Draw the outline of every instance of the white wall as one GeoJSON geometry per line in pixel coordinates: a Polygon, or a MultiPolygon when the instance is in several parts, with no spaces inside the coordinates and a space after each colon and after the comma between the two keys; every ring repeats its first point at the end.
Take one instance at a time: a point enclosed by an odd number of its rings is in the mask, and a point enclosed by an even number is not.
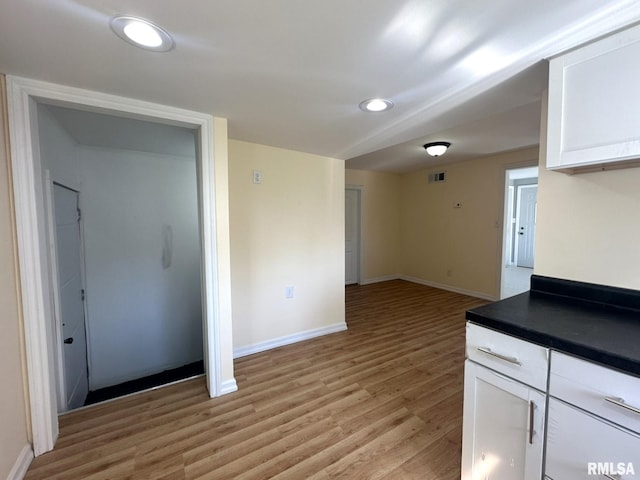
{"type": "Polygon", "coordinates": [[[82,168],[85,259],[91,375],[91,388],[96,389],[203,359],[200,257],[195,159],[166,157],[155,154],[84,147],[78,147],[78,158],[82,168]],[[170,228],[172,233],[169,246],[163,243],[163,229],[170,228]],[[170,266],[163,265],[163,253],[167,262],[170,250],[170,266]]]}
{"type": "Polygon", "coordinates": [[[100,388],[202,359],[202,331],[200,285],[200,245],[199,241],[195,158],[172,157],[155,154],[79,146],[56,122],[46,108],[39,107],[42,158],[51,172],[52,179],[81,191],[81,202],[83,210],[87,299],[91,389],[100,388]],[[171,226],[173,243],[170,267],[163,268],[163,226],[171,226]]]}

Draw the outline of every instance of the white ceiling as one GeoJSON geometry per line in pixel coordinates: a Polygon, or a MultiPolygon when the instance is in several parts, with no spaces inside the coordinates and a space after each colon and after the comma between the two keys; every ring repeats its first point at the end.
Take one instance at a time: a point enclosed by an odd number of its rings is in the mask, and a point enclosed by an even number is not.
{"type": "Polygon", "coordinates": [[[92,112],[47,105],[39,105],[39,107],[48,109],[59,124],[73,139],[78,144],[86,146],[141,151],[180,157],[196,158],[196,144],[195,131],[186,128],[92,112]]]}
{"type": "Polygon", "coordinates": [[[404,172],[423,167],[420,148],[428,139],[449,139],[454,143],[447,156],[451,161],[526,146],[537,142],[539,96],[546,83],[545,67],[541,60],[640,19],[640,2],[633,0],[328,0],[313,2],[298,0],[184,0],[166,3],[154,0],[0,0],[0,72],[17,75],[190,109],[229,118],[229,137],[349,160],[346,166],[404,172]],[[177,47],[169,53],[149,52],[127,44],[110,32],[108,20],[116,14],[139,15],[160,25],[173,34],[177,47]],[[364,113],[357,108],[360,100],[381,96],[395,101],[395,108],[385,113],[364,113]]]}

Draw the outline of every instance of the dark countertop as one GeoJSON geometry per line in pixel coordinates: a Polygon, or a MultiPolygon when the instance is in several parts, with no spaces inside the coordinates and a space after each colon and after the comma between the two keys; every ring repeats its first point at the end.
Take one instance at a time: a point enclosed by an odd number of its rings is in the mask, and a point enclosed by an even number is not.
{"type": "Polygon", "coordinates": [[[640,307],[640,292],[548,278],[533,275],[531,291],[507,299],[470,310],[466,314],[466,318],[474,323],[560,351],[574,355],[640,377],[640,307]]]}

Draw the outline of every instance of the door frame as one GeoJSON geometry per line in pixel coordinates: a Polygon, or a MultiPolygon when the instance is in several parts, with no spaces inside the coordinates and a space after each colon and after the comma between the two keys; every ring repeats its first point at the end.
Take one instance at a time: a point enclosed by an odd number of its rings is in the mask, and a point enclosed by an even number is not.
{"type": "Polygon", "coordinates": [[[496,270],[497,282],[497,296],[496,300],[504,299],[503,277],[503,273],[506,264],[508,252],[507,250],[508,244],[505,240],[508,220],[508,203],[509,197],[508,193],[509,187],[509,171],[535,167],[541,168],[538,159],[504,165],[500,172],[501,195],[499,196],[500,208],[502,212],[502,225],[496,220],[496,228],[500,230],[497,253],[497,266],[496,270]]]}
{"type": "Polygon", "coordinates": [[[358,241],[357,239],[358,257],[358,263],[356,276],[358,285],[362,285],[363,259],[363,220],[362,209],[364,188],[360,185],[350,185],[345,185],[345,190],[353,190],[357,192],[357,231],[358,241]]]}
{"type": "MultiPolygon", "coordinates": [[[[52,450],[59,431],[58,427],[53,323],[52,288],[49,268],[46,221],[43,194],[43,175],[40,157],[37,120],[37,103],[48,104],[189,128],[196,131],[198,166],[198,200],[200,221],[204,355],[208,389],[211,398],[237,390],[233,372],[231,337],[231,299],[228,202],[226,185],[215,183],[214,137],[226,146],[226,124],[220,124],[221,130],[219,137],[214,131],[215,119],[210,115],[133,99],[7,75],[7,96],[17,240],[22,314],[24,326],[28,391],[33,448],[36,456],[52,450]],[[222,378],[222,361],[225,368],[226,378],[222,378]],[[218,188],[222,193],[216,198],[218,188]]],[[[227,174],[226,151],[222,151],[221,171],[224,182],[227,174]]]]}

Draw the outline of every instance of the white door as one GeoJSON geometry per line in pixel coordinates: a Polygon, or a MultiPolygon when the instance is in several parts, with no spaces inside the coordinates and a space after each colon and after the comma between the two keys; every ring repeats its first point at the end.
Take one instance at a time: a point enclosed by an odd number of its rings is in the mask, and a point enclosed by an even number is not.
{"type": "Polygon", "coordinates": [[[516,242],[517,242],[517,266],[522,267],[533,268],[534,260],[535,237],[537,204],[537,185],[524,185],[518,187],[518,214],[516,242]]]}
{"type": "Polygon", "coordinates": [[[356,189],[346,189],[345,192],[345,285],[354,284],[359,282],[359,258],[360,254],[359,249],[360,242],[359,235],[359,200],[360,192],[356,189]]]}
{"type": "Polygon", "coordinates": [[[542,458],[544,433],[545,395],[525,385],[498,374],[467,359],[465,364],[463,423],[462,470],[462,480],[527,480],[540,479],[542,475],[542,458]]]}
{"type": "Polygon", "coordinates": [[[59,310],[61,315],[63,363],[66,404],[67,411],[84,405],[88,390],[87,347],[86,340],[84,302],[84,290],[82,272],[82,256],[80,227],[79,192],[54,183],[53,189],[57,262],[59,310]]]}

